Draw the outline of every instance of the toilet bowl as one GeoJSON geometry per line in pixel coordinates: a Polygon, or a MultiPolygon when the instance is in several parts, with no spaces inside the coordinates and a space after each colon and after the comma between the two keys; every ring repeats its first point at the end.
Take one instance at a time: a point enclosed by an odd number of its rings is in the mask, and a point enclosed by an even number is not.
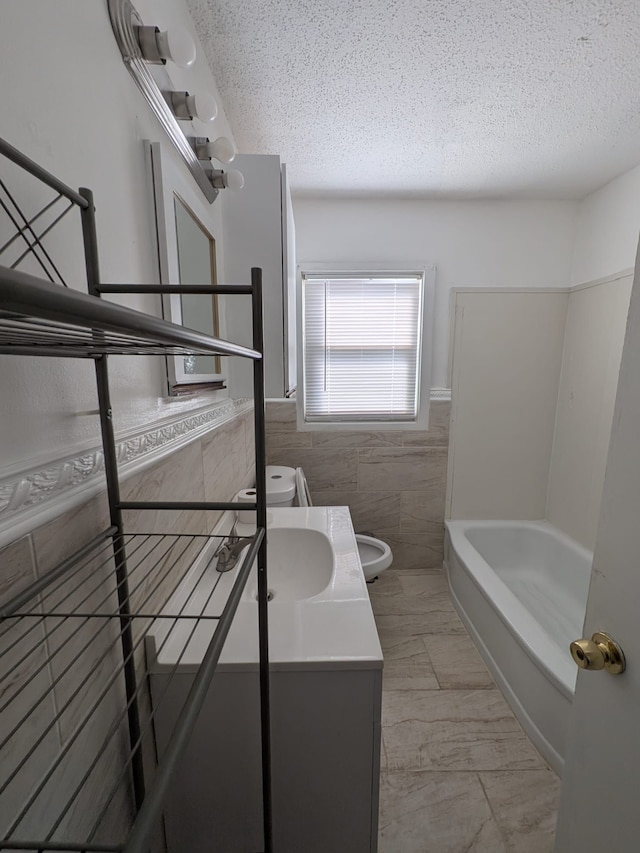
{"type": "MultiPolygon", "coordinates": [[[[391,565],[393,557],[390,547],[384,542],[368,534],[355,534],[364,575],[366,580],[371,580],[391,565]]],[[[294,473],[296,504],[300,506],[312,506],[308,484],[302,468],[297,468],[294,473]]],[[[271,466],[267,466],[267,483],[269,483],[271,466]]],[[[285,469],[279,469],[289,482],[291,475],[284,475],[285,469]]],[[[269,504],[269,495],[267,500],[269,504]]]]}
{"type": "Polygon", "coordinates": [[[376,577],[391,565],[393,557],[390,547],[383,541],[369,535],[363,534],[356,534],[357,545],[365,579],[370,580],[376,577]]]}

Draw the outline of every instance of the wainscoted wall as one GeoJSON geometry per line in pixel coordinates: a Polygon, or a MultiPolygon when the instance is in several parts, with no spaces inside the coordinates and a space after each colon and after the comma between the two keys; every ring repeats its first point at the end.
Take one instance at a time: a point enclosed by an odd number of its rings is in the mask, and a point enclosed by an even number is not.
{"type": "Polygon", "coordinates": [[[443,560],[443,531],[450,403],[446,401],[431,401],[429,429],[425,431],[394,431],[384,432],[362,431],[322,431],[298,432],[296,428],[296,406],[293,400],[269,400],[267,404],[267,463],[278,465],[301,466],[306,474],[314,505],[349,505],[356,532],[370,532],[389,543],[394,553],[394,567],[407,569],[440,568],[443,560]]]}
{"type": "MultiPolygon", "coordinates": [[[[85,713],[98,699],[117,663],[111,647],[118,629],[115,623],[92,640],[91,653],[74,659],[97,628],[79,617],[66,620],[48,618],[3,626],[2,649],[9,654],[9,666],[16,664],[11,684],[2,697],[2,705],[15,696],[2,713],[2,730],[5,734],[43,696],[28,724],[29,738],[14,737],[2,755],[3,766],[15,768],[37,742],[36,751],[4,795],[0,795],[0,834],[17,813],[34,783],[33,769],[46,767],[66,744],[85,713]],[[40,670],[48,649],[54,655],[53,664],[40,670]],[[51,725],[56,707],[62,714],[60,724],[51,725]],[[27,646],[33,653],[25,657],[27,646]]],[[[122,481],[122,498],[145,500],[161,499],[230,500],[237,490],[254,482],[253,411],[246,409],[232,419],[186,443],[160,461],[122,481]]],[[[50,570],[109,525],[105,490],[0,549],[0,606],[50,570]]],[[[84,764],[104,735],[106,712],[86,727],[65,760],[62,784],[52,785],[40,805],[35,823],[30,821],[26,837],[42,837],[48,814],[63,793],[66,798],[86,769],[84,764]]],[[[110,561],[107,548],[104,559],[92,561],[87,570],[59,586],[54,582],[56,601],[62,602],[57,609],[67,610],[83,600],[86,610],[98,598],[113,596],[113,582],[108,580],[110,561]]],[[[126,512],[125,530],[141,532],[210,532],[218,517],[215,513],[126,512]]],[[[83,788],[80,805],[71,810],[66,823],[76,830],[84,829],[96,803],[103,801],[115,775],[112,762],[104,758],[83,788]]],[[[131,795],[126,784],[115,799],[108,821],[119,838],[131,814],[131,795]]],[[[119,677],[107,694],[101,707],[124,707],[119,677]]],[[[144,652],[141,638],[145,625],[135,623],[136,660],[141,664],[144,652]]],[[[175,574],[162,573],[162,582],[169,590],[175,586],[175,574]]],[[[148,698],[144,690],[140,702],[143,721],[147,718],[148,698]]],[[[116,738],[124,751],[127,735],[123,728],[116,738]]],[[[145,757],[152,763],[152,745],[149,739],[145,757]]],[[[146,581],[140,588],[146,596],[150,585],[146,581]]]]}

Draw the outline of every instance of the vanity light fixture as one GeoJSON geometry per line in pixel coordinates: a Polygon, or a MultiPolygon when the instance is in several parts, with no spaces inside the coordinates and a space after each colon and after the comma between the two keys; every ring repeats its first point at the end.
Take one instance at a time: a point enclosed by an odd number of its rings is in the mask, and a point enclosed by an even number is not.
{"type": "Polygon", "coordinates": [[[126,66],[173,144],[183,158],[196,182],[209,202],[213,202],[222,187],[233,186],[240,188],[244,182],[243,177],[229,178],[230,173],[215,172],[207,162],[212,158],[223,163],[231,162],[235,156],[235,148],[228,138],[219,137],[212,142],[207,138],[198,136],[198,128],[185,123],[196,121],[212,121],[218,112],[214,97],[176,90],[169,77],[167,61],[186,69],[194,63],[196,56],[195,43],[188,31],[181,27],[161,31],[157,26],[146,26],[130,0],[108,0],[108,8],[114,35],[126,66]],[[204,146],[201,151],[197,147],[200,143],[204,146]]]}
{"type": "Polygon", "coordinates": [[[225,164],[233,161],[236,154],[236,149],[232,142],[226,137],[219,137],[212,141],[205,137],[196,137],[194,140],[194,147],[199,160],[208,160],[215,159],[225,164]]]}
{"type": "Polygon", "coordinates": [[[185,91],[181,92],[177,91],[170,92],[170,101],[174,114],[178,119],[192,121],[195,117],[204,122],[209,122],[214,120],[217,114],[218,108],[215,99],[209,93],[203,93],[192,95],[185,91]]]}

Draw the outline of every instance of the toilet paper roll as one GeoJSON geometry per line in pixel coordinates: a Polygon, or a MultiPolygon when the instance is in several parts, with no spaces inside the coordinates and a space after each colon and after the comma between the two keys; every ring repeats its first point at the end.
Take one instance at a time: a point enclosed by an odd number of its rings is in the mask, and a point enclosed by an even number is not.
{"type": "MultiPolygon", "coordinates": [[[[257,499],[256,489],[244,489],[236,494],[235,500],[240,503],[255,503],[257,499]]],[[[243,524],[255,524],[256,518],[255,510],[236,510],[236,516],[238,521],[243,524]]]]}

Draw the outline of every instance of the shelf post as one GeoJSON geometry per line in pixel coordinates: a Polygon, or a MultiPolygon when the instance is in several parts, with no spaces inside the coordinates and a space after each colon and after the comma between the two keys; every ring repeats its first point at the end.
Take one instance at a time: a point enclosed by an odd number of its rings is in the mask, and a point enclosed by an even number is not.
{"type": "MultiPolygon", "coordinates": [[[[120,508],[119,479],[109,385],[107,355],[103,354],[95,360],[97,389],[105,466],[106,484],[111,523],[117,530],[113,537],[114,558],[116,562],[116,575],[126,695],[128,706],[129,737],[132,751],[132,771],[135,802],[137,810],[141,808],[145,795],[145,783],[141,739],[141,730],[137,694],[137,680],[134,656],[134,646],[129,596],[128,575],[122,517],[120,508]]],[[[80,195],[89,203],[81,211],[88,293],[98,298],[100,281],[93,195],[90,189],[80,188],[80,195]]]]}
{"type": "MultiPolygon", "coordinates": [[[[267,526],[266,466],[264,357],[254,361],[254,418],[255,430],[257,513],[257,528],[263,528],[265,532],[258,554],[258,603],[259,661],[261,717],[262,787],[263,795],[263,821],[265,853],[273,853],[272,815],[270,691],[268,632],[267,526]]],[[[262,283],[262,269],[251,268],[252,299],[253,348],[264,354],[262,283]]]]}

